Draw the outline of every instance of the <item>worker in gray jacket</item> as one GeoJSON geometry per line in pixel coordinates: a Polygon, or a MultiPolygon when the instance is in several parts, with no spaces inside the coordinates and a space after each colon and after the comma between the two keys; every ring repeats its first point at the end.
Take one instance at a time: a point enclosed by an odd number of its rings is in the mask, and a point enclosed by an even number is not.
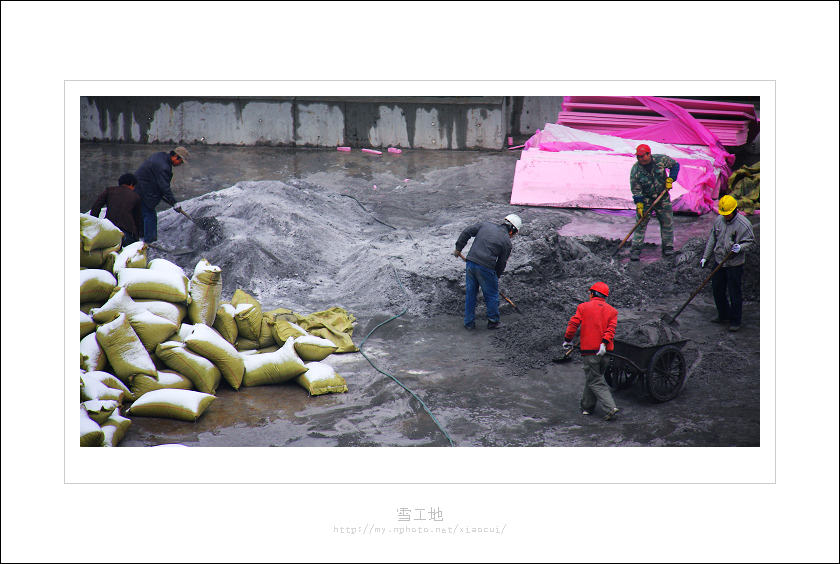
{"type": "Polygon", "coordinates": [[[500,325],[499,301],[500,296],[499,292],[498,279],[504,271],[512,249],[511,239],[521,228],[522,222],[517,214],[509,214],[502,224],[483,222],[470,226],[461,233],[455,244],[454,256],[463,258],[461,252],[471,237],[475,238],[466,259],[466,292],[464,324],[467,330],[475,330],[475,311],[478,289],[481,288],[487,311],[488,329],[497,329],[500,325]]]}
{"type": "Polygon", "coordinates": [[[712,277],[712,289],[718,315],[710,321],[716,323],[729,322],[729,331],[735,332],[739,331],[742,318],[742,289],[741,284],[746,252],[750,251],[755,243],[754,234],[749,220],[737,212],[737,202],[732,196],[726,195],[719,199],[719,216],[715,218],[701,261],[701,267],[704,267],[708,259],[713,258],[713,270],[721,263],[722,267],[712,277]],[[730,251],[734,254],[724,263],[723,262],[730,251]]]}

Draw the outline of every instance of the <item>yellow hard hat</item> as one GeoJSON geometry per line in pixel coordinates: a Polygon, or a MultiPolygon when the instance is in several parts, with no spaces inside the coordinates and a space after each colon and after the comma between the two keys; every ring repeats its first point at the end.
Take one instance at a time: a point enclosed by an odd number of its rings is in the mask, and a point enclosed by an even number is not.
{"type": "Polygon", "coordinates": [[[726,195],[721,197],[719,201],[719,214],[724,215],[728,215],[737,209],[737,201],[731,195],[726,195]]]}

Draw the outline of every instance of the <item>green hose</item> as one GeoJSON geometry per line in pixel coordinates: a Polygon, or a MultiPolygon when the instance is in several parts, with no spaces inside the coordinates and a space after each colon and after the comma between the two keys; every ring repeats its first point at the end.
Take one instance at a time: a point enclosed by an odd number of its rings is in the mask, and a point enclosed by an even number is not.
{"type": "MultiPolygon", "coordinates": [[[[400,317],[408,310],[408,305],[402,312],[381,323],[374,327],[362,341],[358,347],[359,351],[375,370],[391,378],[399,385],[411,394],[414,398],[418,400],[425,410],[448,440],[451,446],[455,445],[452,440],[422,400],[417,395],[398,380],[392,375],[378,368],[368,356],[362,351],[362,347],[366,341],[373,333],[377,329],[383,325],[400,317]]],[[[408,294],[401,282],[394,266],[389,262],[393,269],[398,282],[401,288],[408,299],[408,294]]]]}

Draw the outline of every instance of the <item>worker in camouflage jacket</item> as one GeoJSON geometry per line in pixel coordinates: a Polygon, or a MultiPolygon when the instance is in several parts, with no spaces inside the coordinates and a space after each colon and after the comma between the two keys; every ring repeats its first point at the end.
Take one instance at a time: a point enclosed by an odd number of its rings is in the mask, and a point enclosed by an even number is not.
{"type": "MultiPolygon", "coordinates": [[[[630,183],[633,200],[636,205],[638,218],[642,217],[660,194],[666,189],[670,190],[678,175],[680,165],[672,158],[663,154],[652,154],[649,146],[641,143],[636,150],[637,161],[633,166],[630,173],[630,183]]],[[[670,256],[674,251],[673,218],[672,206],[668,192],[666,192],[647,217],[634,231],[630,257],[634,262],[639,260],[644,241],[645,231],[651,215],[655,214],[659,222],[663,255],[670,256]]]]}

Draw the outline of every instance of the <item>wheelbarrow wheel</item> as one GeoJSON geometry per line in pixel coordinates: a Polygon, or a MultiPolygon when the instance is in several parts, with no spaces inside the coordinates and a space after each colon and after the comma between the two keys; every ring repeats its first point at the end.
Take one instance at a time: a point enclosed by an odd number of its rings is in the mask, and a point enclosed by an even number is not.
{"type": "Polygon", "coordinates": [[[632,372],[627,372],[623,366],[618,365],[614,362],[610,362],[605,372],[604,377],[606,382],[612,391],[615,391],[627,388],[635,381],[637,374],[632,372]]]}
{"type": "Polygon", "coordinates": [[[651,397],[660,402],[668,401],[674,398],[679,392],[684,384],[686,371],[684,357],[679,348],[670,345],[657,350],[651,361],[646,380],[646,388],[651,397]]]}

